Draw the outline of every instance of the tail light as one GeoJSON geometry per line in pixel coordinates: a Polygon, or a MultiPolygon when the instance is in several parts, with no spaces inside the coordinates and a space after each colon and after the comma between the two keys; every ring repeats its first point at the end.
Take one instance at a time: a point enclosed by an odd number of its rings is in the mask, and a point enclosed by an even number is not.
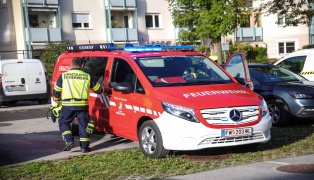
{"type": "Polygon", "coordinates": [[[2,87],[2,74],[0,74],[0,87],[2,87]]]}
{"type": "Polygon", "coordinates": [[[49,77],[47,72],[45,72],[46,82],[47,85],[49,82],[49,77]]]}

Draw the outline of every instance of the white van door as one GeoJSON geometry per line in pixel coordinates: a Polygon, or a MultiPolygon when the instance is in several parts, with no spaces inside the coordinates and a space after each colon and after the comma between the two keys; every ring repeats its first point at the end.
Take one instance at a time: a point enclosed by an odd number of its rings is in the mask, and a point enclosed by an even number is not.
{"type": "Polygon", "coordinates": [[[32,60],[20,60],[6,60],[2,67],[3,74],[2,79],[3,86],[5,95],[7,96],[22,95],[42,93],[46,93],[46,84],[44,70],[42,65],[40,61],[32,60]]]}
{"type": "Polygon", "coordinates": [[[242,84],[243,84],[253,90],[254,87],[250,77],[248,65],[245,55],[241,52],[237,52],[229,56],[229,57],[227,60],[225,66],[224,64],[224,69],[242,84]]]}

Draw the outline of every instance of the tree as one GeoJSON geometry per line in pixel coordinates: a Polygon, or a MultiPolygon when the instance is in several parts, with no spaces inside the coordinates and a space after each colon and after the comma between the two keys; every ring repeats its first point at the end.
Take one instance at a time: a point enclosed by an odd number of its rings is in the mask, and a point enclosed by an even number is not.
{"type": "Polygon", "coordinates": [[[59,43],[55,43],[49,42],[51,43],[46,44],[45,50],[46,50],[42,55],[40,59],[42,60],[45,65],[47,72],[50,78],[52,76],[54,68],[54,66],[59,56],[62,52],[66,51],[66,46],[71,44],[75,44],[75,42],[70,40],[65,40],[59,43]]]}
{"type": "Polygon", "coordinates": [[[260,5],[260,9],[263,13],[265,15],[276,14],[284,16],[289,19],[285,22],[284,26],[296,26],[299,24],[311,25],[313,16],[314,16],[314,0],[271,0],[260,5]]]}
{"type": "Polygon", "coordinates": [[[179,36],[179,41],[188,42],[194,42],[199,40],[210,39],[210,46],[211,54],[218,56],[221,60],[221,37],[233,33],[235,28],[239,25],[246,23],[248,20],[250,9],[249,10],[250,5],[246,4],[244,0],[168,0],[169,5],[169,9],[172,15],[173,19],[173,24],[178,27],[185,28],[188,29],[184,31],[180,31],[179,36]]]}

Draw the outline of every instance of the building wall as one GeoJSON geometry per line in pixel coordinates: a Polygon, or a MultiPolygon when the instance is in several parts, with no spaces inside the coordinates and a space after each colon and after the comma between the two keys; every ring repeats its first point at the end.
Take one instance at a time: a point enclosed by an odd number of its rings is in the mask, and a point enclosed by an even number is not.
{"type": "Polygon", "coordinates": [[[69,39],[76,41],[77,44],[100,43],[107,42],[106,23],[105,14],[105,7],[104,0],[59,0],[61,12],[62,30],[62,37],[64,40],[69,39]],[[72,24],[72,12],[78,13],[81,12],[86,12],[91,14],[91,23],[89,29],[73,29],[72,24]]]}
{"type": "Polygon", "coordinates": [[[139,36],[140,44],[144,45],[143,44],[143,41],[149,42],[154,41],[170,41],[174,44],[176,38],[175,29],[172,22],[172,19],[170,11],[168,9],[168,1],[166,0],[137,0],[138,16],[138,22],[139,36]],[[145,17],[146,14],[160,14],[160,23],[161,27],[159,28],[146,28],[146,24],[145,17]]]}
{"type": "MultiPolygon", "coordinates": [[[[302,46],[307,45],[310,43],[309,34],[309,27],[305,25],[299,25],[295,27],[291,26],[287,27],[282,27],[275,23],[276,22],[278,17],[277,14],[273,14],[268,16],[264,15],[261,16],[262,22],[261,22],[263,29],[263,43],[267,44],[267,48],[268,58],[274,58],[278,59],[282,57],[287,54],[279,54],[279,50],[278,43],[280,42],[284,42],[291,41],[295,42],[295,50],[303,49],[302,48],[302,46]]],[[[265,3],[271,0],[262,1],[260,0],[255,0],[253,3],[253,7],[259,7],[259,6],[262,2],[265,3]]]]}

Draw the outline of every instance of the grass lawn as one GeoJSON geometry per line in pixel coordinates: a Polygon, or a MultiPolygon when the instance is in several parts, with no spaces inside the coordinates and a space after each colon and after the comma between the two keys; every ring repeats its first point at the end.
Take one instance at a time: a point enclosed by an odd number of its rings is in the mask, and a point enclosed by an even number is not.
{"type": "Polygon", "coordinates": [[[247,146],[241,147],[215,148],[197,151],[177,152],[171,152],[168,157],[161,159],[151,159],[144,156],[138,148],[123,150],[118,150],[93,154],[88,154],[61,160],[32,162],[31,163],[7,166],[0,167],[0,180],[5,179],[122,179],[148,179],[161,178],[179,175],[188,174],[220,168],[268,160],[273,160],[281,158],[312,154],[314,153],[314,123],[298,123],[282,128],[277,128],[273,127],[271,132],[272,136],[271,141],[254,147],[248,148],[247,146]]]}

